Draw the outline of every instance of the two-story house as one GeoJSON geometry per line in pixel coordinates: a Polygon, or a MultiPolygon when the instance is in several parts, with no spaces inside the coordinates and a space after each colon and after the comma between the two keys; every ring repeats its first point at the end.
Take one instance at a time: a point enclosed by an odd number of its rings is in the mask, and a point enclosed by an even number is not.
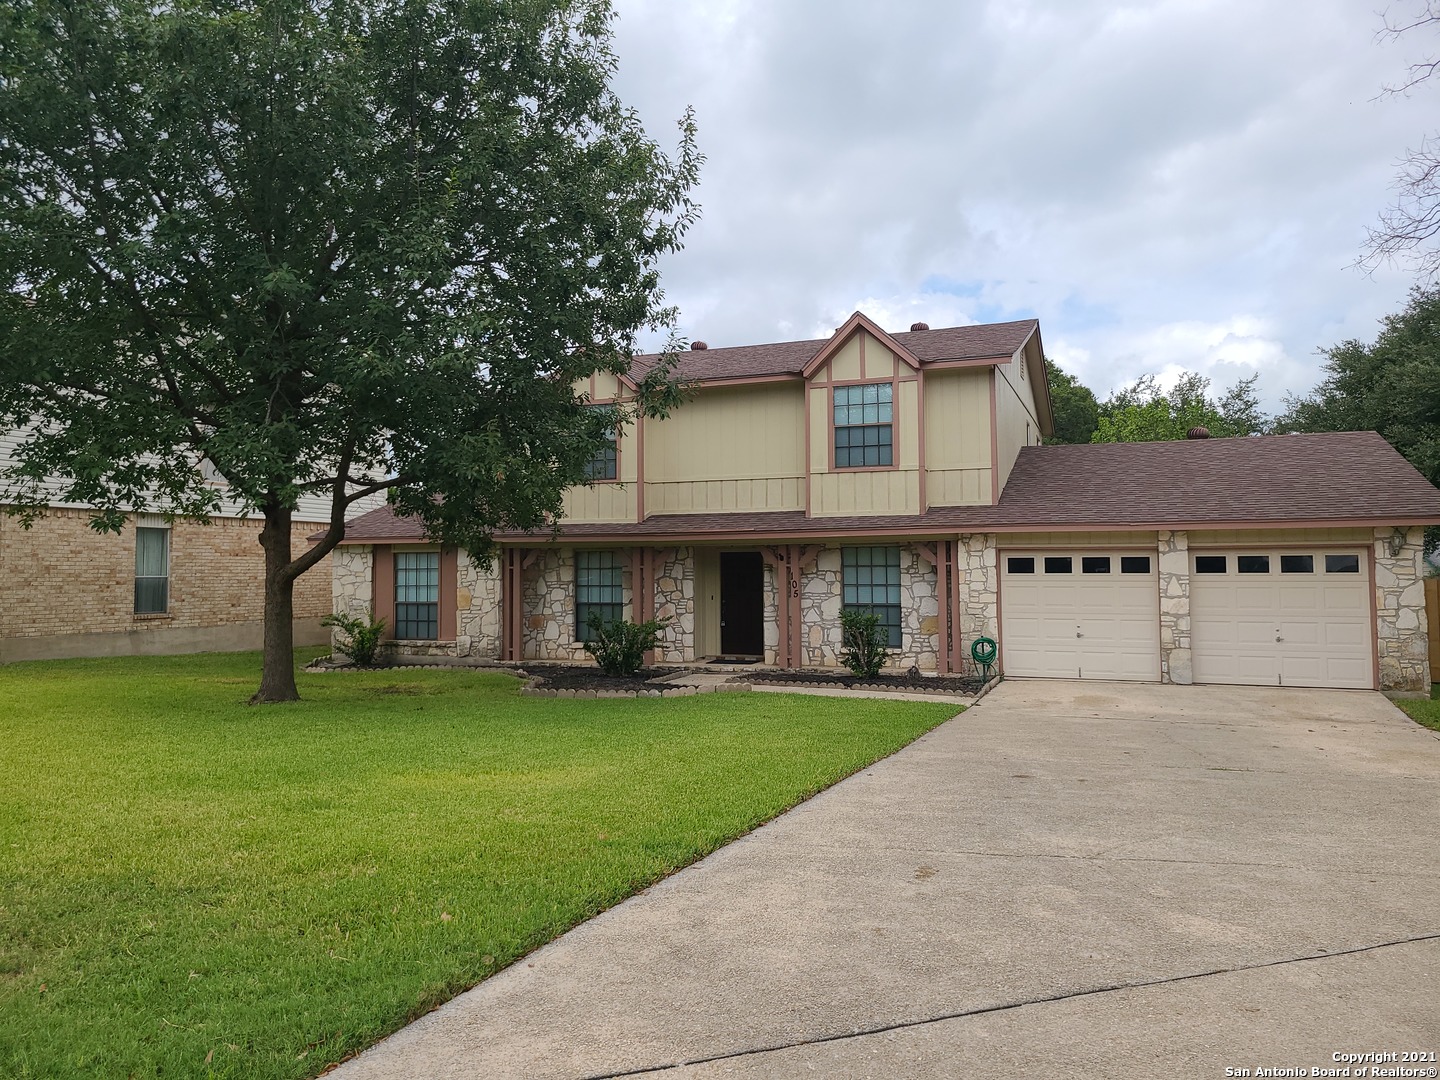
{"type": "MultiPolygon", "coordinates": [[[[712,349],[697,341],[678,367],[696,393],[666,419],[632,423],[594,464],[594,484],[568,492],[560,537],[505,535],[494,567],[428,543],[417,524],[380,509],[354,520],[334,558],[335,608],[385,617],[400,652],[470,655],[506,660],[581,660],[588,616],[668,619],[657,660],[677,664],[732,657],[787,667],[837,667],[842,608],[876,611],[889,634],[893,666],[945,673],[972,670],[971,645],[981,635],[999,642],[1001,668],[1010,676],[1429,689],[1422,573],[1423,525],[1440,521],[1440,493],[1375,433],[1357,433],[1083,446],[1044,446],[1053,422],[1039,329],[1035,320],[889,334],[858,312],[828,339],[712,349]]],[[[626,400],[632,385],[599,375],[584,390],[595,405],[626,400]]]]}

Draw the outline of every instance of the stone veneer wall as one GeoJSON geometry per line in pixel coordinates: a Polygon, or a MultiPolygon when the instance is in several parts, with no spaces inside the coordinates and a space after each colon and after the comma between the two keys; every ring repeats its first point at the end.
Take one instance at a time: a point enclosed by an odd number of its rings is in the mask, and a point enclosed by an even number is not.
{"type": "Polygon", "coordinates": [[[488,568],[462,548],[457,554],[456,627],[456,650],[459,655],[495,659],[499,657],[502,631],[501,580],[498,551],[488,568]]]}
{"type": "Polygon", "coordinates": [[[998,569],[996,535],[989,533],[961,535],[957,552],[957,578],[956,587],[959,591],[962,672],[979,675],[979,668],[971,658],[971,646],[976,639],[983,636],[999,643],[998,614],[998,569]]]}
{"type": "MultiPolygon", "coordinates": [[[[814,566],[802,575],[801,592],[802,624],[804,628],[802,662],[807,667],[838,668],[843,647],[840,615],[843,604],[843,575],[841,547],[828,547],[819,552],[814,566]]],[[[937,668],[938,616],[935,570],[910,546],[901,546],[901,590],[902,646],[891,653],[887,667],[903,671],[914,665],[930,672],[937,668]]],[[[771,624],[778,620],[778,611],[772,604],[771,590],[767,589],[766,604],[767,634],[767,655],[769,651],[771,624]]]]}
{"type": "Polygon", "coordinates": [[[1398,555],[1390,554],[1390,540],[1397,530],[1389,528],[1376,528],[1374,544],[1375,568],[1374,583],[1381,690],[1429,693],[1431,681],[1428,656],[1429,648],[1424,589],[1423,528],[1405,530],[1405,542],[1398,555]]]}
{"type": "Polygon", "coordinates": [[[695,660],[696,580],[694,549],[689,547],[660,549],[655,562],[656,582],[654,608],[656,618],[671,620],[662,633],[655,657],[658,661],[676,663],[689,662],[695,660]]]}
{"type": "MultiPolygon", "coordinates": [[[[332,550],[332,612],[363,619],[370,617],[373,598],[373,548],[368,545],[341,545],[332,550]]],[[[332,644],[335,635],[332,631],[332,644]]]]}
{"type": "MultiPolygon", "coordinates": [[[[524,572],[523,593],[524,626],[523,633],[523,657],[528,660],[587,662],[592,659],[576,637],[575,552],[572,548],[542,549],[534,564],[524,572]]],[[[622,573],[622,596],[626,618],[632,618],[631,572],[627,567],[622,573]]]]}
{"type": "Polygon", "coordinates": [[[1189,686],[1193,681],[1191,638],[1188,536],[1187,532],[1161,530],[1158,534],[1158,560],[1160,619],[1161,681],[1189,686]]]}

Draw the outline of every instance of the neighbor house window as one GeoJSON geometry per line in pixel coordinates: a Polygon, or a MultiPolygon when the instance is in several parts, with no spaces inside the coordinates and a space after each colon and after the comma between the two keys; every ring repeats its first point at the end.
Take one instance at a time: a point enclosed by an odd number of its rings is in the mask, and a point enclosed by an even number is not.
{"type": "Polygon", "coordinates": [[[394,553],[395,593],[395,620],[394,637],[403,640],[433,640],[438,638],[439,567],[441,553],[437,551],[399,552],[394,553]]]}
{"type": "Polygon", "coordinates": [[[168,528],[141,527],[136,529],[135,579],[134,586],[134,614],[164,614],[168,612],[169,541],[170,532],[168,528]]]}
{"type": "Polygon", "coordinates": [[[889,647],[896,648],[902,646],[900,578],[900,549],[896,547],[846,547],[842,549],[843,604],[846,609],[872,612],[878,616],[880,625],[886,630],[889,647]]]}
{"type": "Polygon", "coordinates": [[[834,388],[834,448],[836,468],[880,467],[893,465],[893,386],[889,383],[860,385],[834,388]]]}
{"type": "Polygon", "coordinates": [[[623,602],[622,567],[613,551],[582,551],[576,553],[576,640],[589,641],[592,633],[590,622],[593,613],[603,625],[624,619],[623,602]]]}
{"type": "MultiPolygon", "coordinates": [[[[618,476],[618,434],[613,425],[606,431],[607,445],[599,450],[586,467],[586,477],[591,480],[616,480],[618,476]]],[[[590,406],[603,411],[607,414],[613,415],[614,407],[607,405],[590,406]]]]}

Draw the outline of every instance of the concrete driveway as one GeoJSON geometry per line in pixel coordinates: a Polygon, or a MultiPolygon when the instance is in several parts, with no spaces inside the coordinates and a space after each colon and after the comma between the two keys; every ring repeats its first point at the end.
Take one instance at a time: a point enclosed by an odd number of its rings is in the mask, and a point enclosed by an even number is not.
{"type": "Polygon", "coordinates": [[[557,941],[338,1069],[336,1078],[583,1077],[668,1071],[675,1076],[1014,1077],[1018,1076],[1223,1077],[1227,1068],[1336,1066],[1332,1054],[1440,1049],[1440,737],[1413,724],[1373,693],[1016,681],[906,749],[557,941]]]}

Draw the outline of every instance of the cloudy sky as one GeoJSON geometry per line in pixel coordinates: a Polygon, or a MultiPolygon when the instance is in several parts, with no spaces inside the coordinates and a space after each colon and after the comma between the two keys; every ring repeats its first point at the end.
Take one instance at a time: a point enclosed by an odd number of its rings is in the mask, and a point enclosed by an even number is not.
{"type": "MultiPolygon", "coordinates": [[[[1352,268],[1368,225],[1387,202],[1398,158],[1440,122],[1440,85],[1376,101],[1379,91],[1440,43],[1435,36],[1378,41],[1384,0],[1163,0],[1131,4],[1085,0],[617,0],[618,91],[664,145],[674,145],[673,120],[693,104],[705,163],[698,195],[704,217],[663,271],[685,335],[721,346],[826,335],[857,307],[889,329],[1039,317],[1047,353],[1101,394],[1146,372],[1202,371],[1220,387],[1258,371],[1262,400],[1275,409],[1286,392],[1307,390],[1318,378],[1317,348],[1351,337],[1371,340],[1379,317],[1402,306],[1412,279],[1399,268],[1367,276],[1352,268]]],[[[1413,0],[1394,0],[1392,18],[1413,9],[1413,0]]]]}

